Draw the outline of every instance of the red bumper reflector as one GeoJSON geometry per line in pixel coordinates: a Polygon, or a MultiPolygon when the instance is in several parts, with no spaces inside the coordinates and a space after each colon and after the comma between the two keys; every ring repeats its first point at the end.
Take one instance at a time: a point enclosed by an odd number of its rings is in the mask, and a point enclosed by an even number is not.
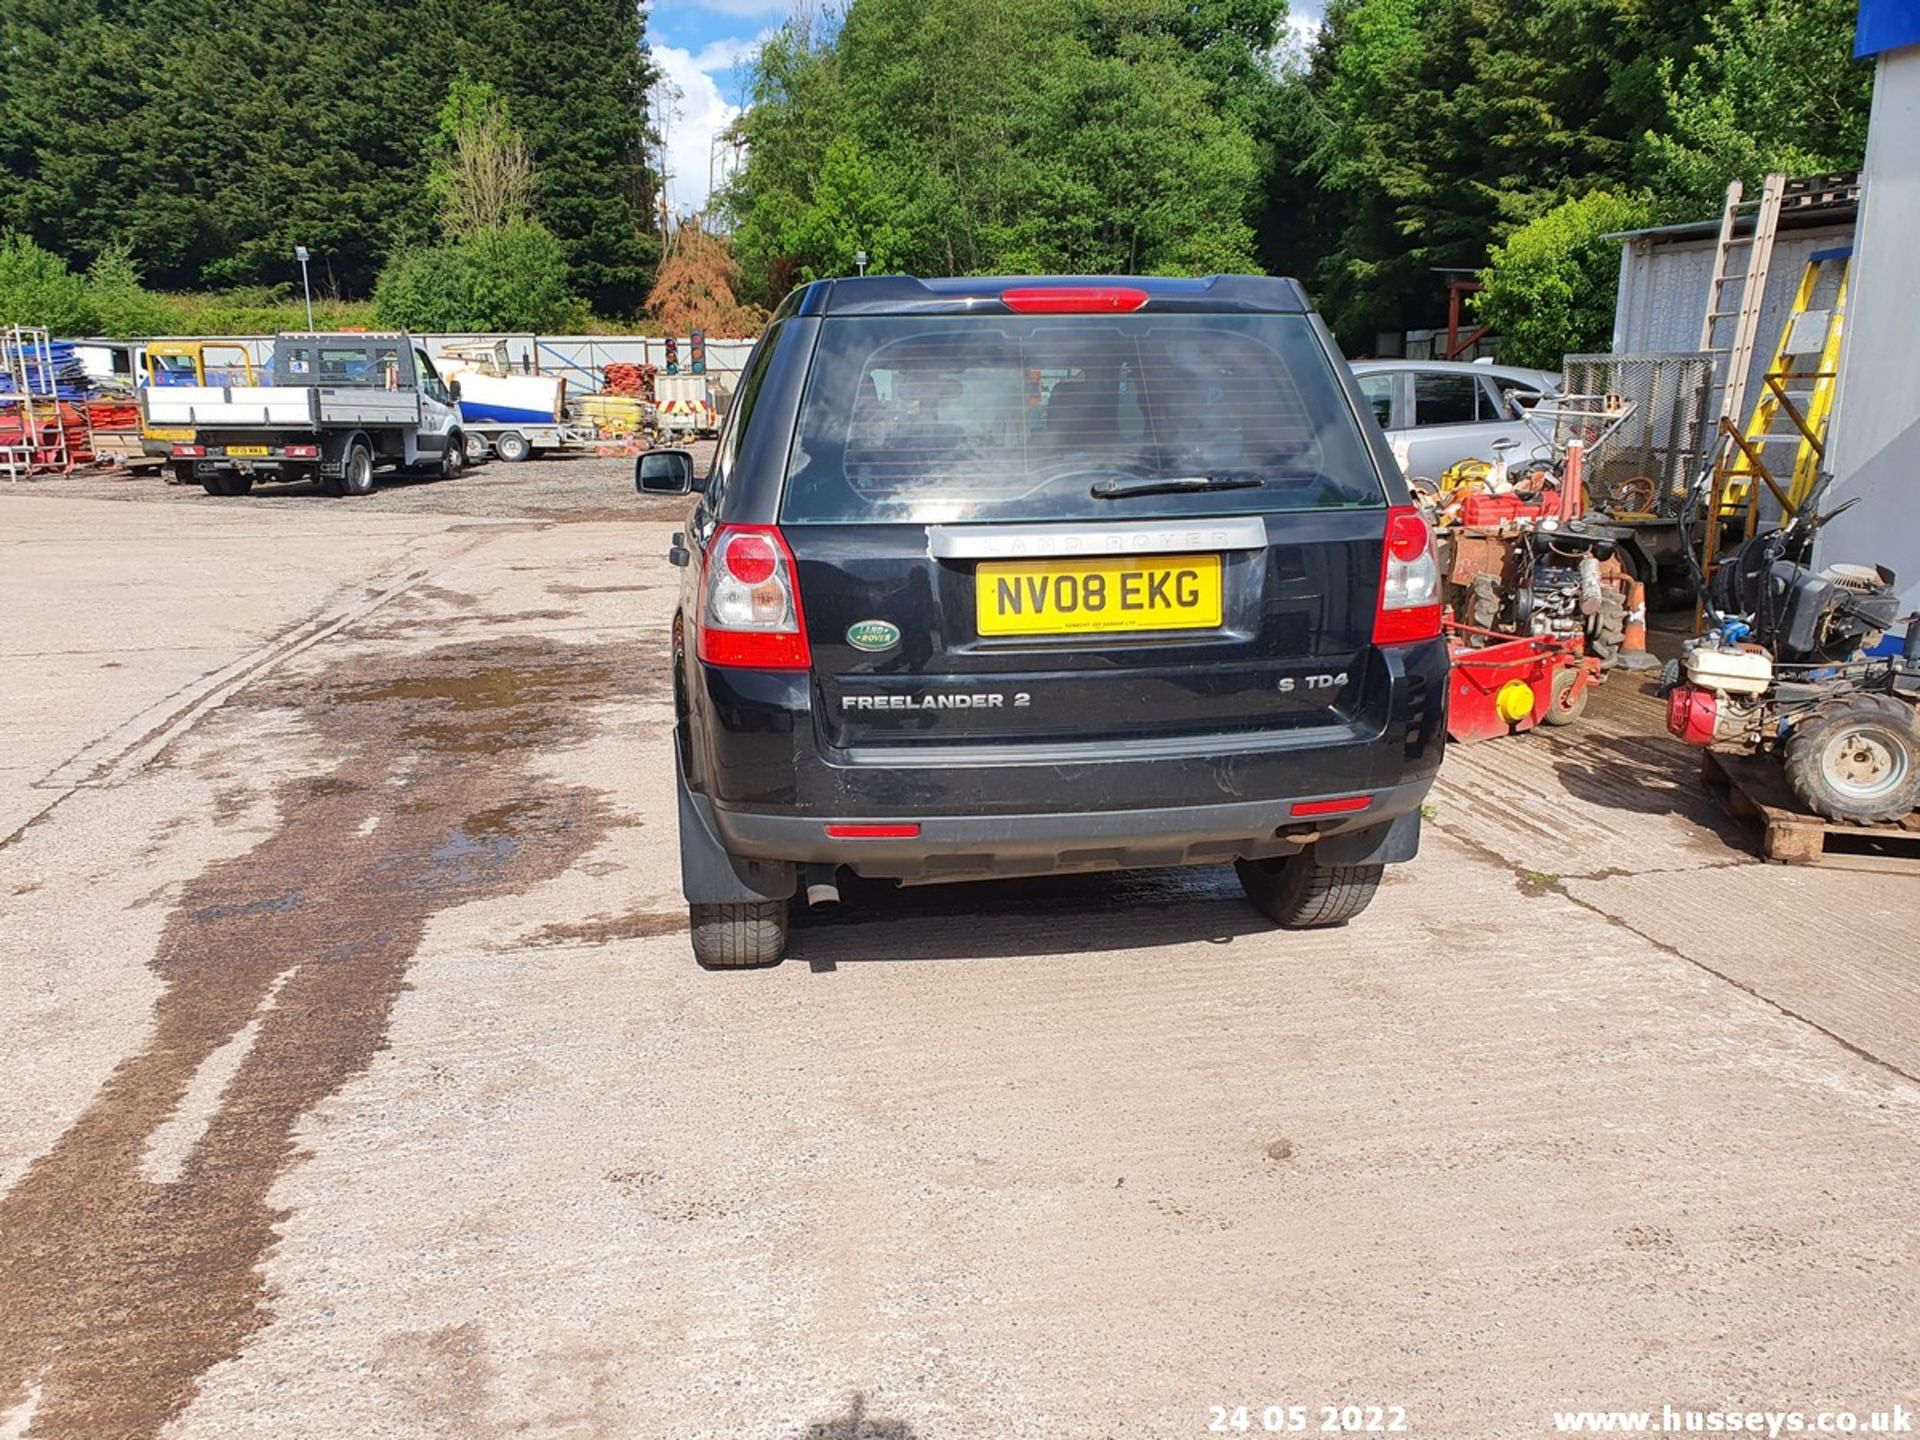
{"type": "Polygon", "coordinates": [[[901,824],[830,824],[825,827],[828,838],[843,839],[894,839],[917,838],[922,828],[916,823],[901,824]]]}
{"type": "Polygon", "coordinates": [[[1008,289],[1000,296],[1009,309],[1022,314],[1114,313],[1129,313],[1140,310],[1148,303],[1148,292],[1137,288],[1104,286],[1054,286],[1008,289]]]}
{"type": "Polygon", "coordinates": [[[1371,804],[1371,797],[1363,795],[1324,800],[1297,802],[1291,806],[1290,815],[1296,818],[1305,818],[1352,813],[1367,809],[1371,804]]]}

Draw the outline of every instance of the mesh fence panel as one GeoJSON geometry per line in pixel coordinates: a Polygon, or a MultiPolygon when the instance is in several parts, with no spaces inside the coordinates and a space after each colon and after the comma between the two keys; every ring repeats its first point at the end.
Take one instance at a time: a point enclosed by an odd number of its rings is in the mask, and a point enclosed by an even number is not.
{"type": "Polygon", "coordinates": [[[1711,421],[1707,408],[1713,371],[1711,357],[1697,353],[1568,356],[1564,363],[1564,388],[1568,394],[1619,395],[1633,403],[1633,413],[1588,465],[1585,482],[1598,507],[1611,512],[1649,512],[1665,517],[1674,516],[1705,460],[1711,421]]]}

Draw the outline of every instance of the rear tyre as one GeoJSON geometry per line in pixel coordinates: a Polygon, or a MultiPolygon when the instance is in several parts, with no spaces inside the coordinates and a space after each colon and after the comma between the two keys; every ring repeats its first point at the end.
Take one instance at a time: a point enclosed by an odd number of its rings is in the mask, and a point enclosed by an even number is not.
{"type": "Polygon", "coordinates": [[[784,954],[788,937],[788,903],[782,900],[740,903],[691,904],[689,908],[692,948],[699,965],[712,969],[758,968],[778,964],[784,954]]]}
{"type": "Polygon", "coordinates": [[[1903,819],[1920,805],[1920,717],[1913,706],[1884,696],[1859,696],[1825,709],[1795,727],[1785,747],[1785,774],[1794,795],[1816,814],[1835,820],[1869,824],[1903,819]]]}
{"type": "Polygon", "coordinates": [[[1382,864],[1319,865],[1305,854],[1273,860],[1236,860],[1236,870],[1250,902],[1268,918],[1284,928],[1303,929],[1343,925],[1364,911],[1373,899],[1385,869],[1382,864]]]}
{"type": "Polygon", "coordinates": [[[250,494],[255,482],[255,477],[247,474],[234,474],[224,478],[223,494],[236,497],[250,494]]]}
{"type": "Polygon", "coordinates": [[[527,460],[532,452],[532,446],[525,436],[519,432],[507,431],[496,437],[493,446],[494,452],[501,461],[508,463],[517,463],[527,460]]]}
{"type": "Polygon", "coordinates": [[[1591,692],[1591,685],[1575,688],[1579,673],[1572,667],[1564,667],[1556,672],[1551,683],[1549,703],[1543,718],[1545,724],[1556,726],[1572,725],[1583,715],[1591,692]]]}
{"type": "Polygon", "coordinates": [[[348,450],[341,484],[343,493],[354,496],[363,496],[371,494],[374,488],[373,471],[373,457],[370,447],[363,441],[355,441],[348,450]]]}

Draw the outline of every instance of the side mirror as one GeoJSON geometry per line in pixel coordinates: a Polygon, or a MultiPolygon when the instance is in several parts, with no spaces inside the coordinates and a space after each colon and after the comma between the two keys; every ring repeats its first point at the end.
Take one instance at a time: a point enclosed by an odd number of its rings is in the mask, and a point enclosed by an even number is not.
{"type": "Polygon", "coordinates": [[[447,389],[451,401],[456,403],[460,400],[462,392],[461,384],[458,378],[447,382],[447,389]]]}
{"type": "Polygon", "coordinates": [[[693,455],[685,449],[662,449],[645,452],[636,460],[635,479],[636,491],[643,494],[683,496],[695,491],[693,455]]]}

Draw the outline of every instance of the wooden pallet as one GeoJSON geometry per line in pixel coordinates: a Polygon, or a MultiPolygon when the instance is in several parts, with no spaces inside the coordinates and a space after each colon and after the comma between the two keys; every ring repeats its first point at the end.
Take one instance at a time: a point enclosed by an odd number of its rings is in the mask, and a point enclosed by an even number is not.
{"type": "Polygon", "coordinates": [[[1778,761],[1772,756],[1728,754],[1704,751],[1702,778],[1728,813],[1758,822],[1762,830],[1761,852],[1765,859],[1778,863],[1920,874],[1920,810],[1898,823],[1863,825],[1829,821],[1799,808],[1787,786],[1778,761]]]}

